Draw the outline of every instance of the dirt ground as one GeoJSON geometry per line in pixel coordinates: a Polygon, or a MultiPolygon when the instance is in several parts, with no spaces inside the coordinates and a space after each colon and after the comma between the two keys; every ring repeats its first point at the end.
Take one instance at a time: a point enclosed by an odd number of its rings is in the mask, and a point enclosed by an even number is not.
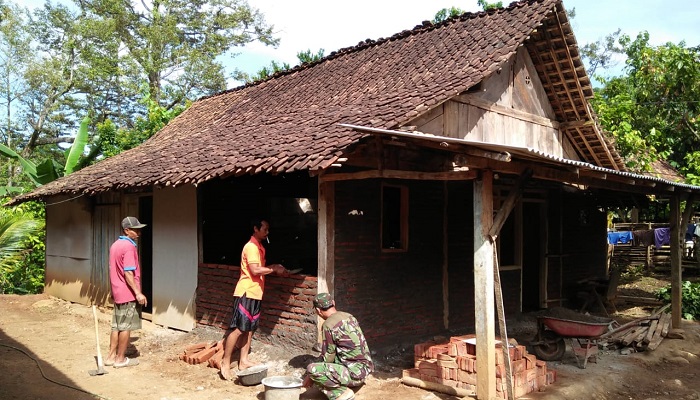
{"type": "MultiPolygon", "coordinates": [[[[200,365],[190,365],[176,358],[187,345],[221,338],[221,332],[203,328],[187,333],[162,328],[145,321],[143,329],[133,334],[132,341],[140,362],[139,366],[117,369],[107,367],[108,375],[90,376],[88,371],[96,368],[95,332],[91,308],[43,295],[18,296],[0,295],[0,399],[153,399],[157,400],[204,399],[264,399],[264,385],[245,387],[221,379],[215,369],[200,365]]],[[[557,370],[559,380],[544,391],[527,395],[521,399],[700,399],[700,322],[682,321],[686,339],[665,339],[655,351],[623,355],[618,351],[604,351],[595,364],[589,364],[586,369],[579,368],[569,348],[561,362],[548,362],[548,368],[557,370]]],[[[455,397],[403,385],[400,381],[401,371],[412,363],[412,343],[403,343],[374,354],[378,370],[357,393],[357,400],[441,399],[449,400],[455,397]]],[[[251,359],[269,365],[268,375],[301,375],[304,366],[316,353],[283,349],[254,342],[251,359]]],[[[534,318],[524,317],[509,323],[510,335],[522,341],[532,332],[534,318]]],[[[108,347],[110,310],[102,310],[98,313],[101,348],[104,357],[108,347]]],[[[649,314],[650,308],[619,306],[615,318],[622,321],[649,314]]],[[[663,283],[652,278],[644,283],[631,283],[620,290],[645,292],[663,283]]],[[[301,395],[305,399],[325,399],[321,392],[313,391],[301,395]]]]}

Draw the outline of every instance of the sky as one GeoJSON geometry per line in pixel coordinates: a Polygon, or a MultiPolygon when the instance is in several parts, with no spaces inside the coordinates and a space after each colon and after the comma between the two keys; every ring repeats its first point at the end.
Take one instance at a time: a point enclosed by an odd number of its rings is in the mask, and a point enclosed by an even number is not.
{"type": "MultiPolygon", "coordinates": [[[[245,72],[254,73],[273,61],[297,64],[296,52],[310,49],[314,53],[319,49],[324,49],[326,55],[335,50],[354,45],[363,40],[387,37],[406,29],[411,29],[424,20],[431,20],[439,9],[455,6],[465,11],[477,12],[481,10],[475,0],[355,0],[351,2],[340,2],[325,0],[249,0],[249,4],[258,9],[265,15],[266,21],[274,26],[281,43],[276,49],[258,44],[249,44],[232,62],[245,72]]],[[[680,0],[672,2],[657,0],[564,0],[564,5],[567,10],[575,7],[576,15],[573,21],[573,27],[579,46],[595,41],[618,29],[634,38],[640,31],[649,31],[652,44],[661,44],[669,41],[677,43],[684,39],[688,45],[700,45],[700,0],[680,0]]]]}
{"type": "MultiPolygon", "coordinates": [[[[280,46],[274,48],[255,43],[236,49],[237,56],[225,55],[219,58],[230,74],[235,67],[252,75],[272,61],[288,63],[293,66],[298,63],[296,53],[310,49],[314,53],[323,48],[326,55],[341,48],[352,46],[366,39],[376,39],[387,37],[406,29],[411,29],[425,20],[431,20],[439,9],[455,6],[465,11],[480,12],[476,0],[356,0],[344,2],[329,0],[248,0],[249,4],[263,13],[268,24],[274,25],[276,36],[281,39],[280,46]]],[[[677,43],[684,39],[689,46],[700,45],[700,0],[678,0],[671,2],[660,0],[564,0],[565,9],[575,8],[577,14],[573,20],[573,30],[580,46],[595,41],[618,29],[634,38],[640,32],[645,30],[649,32],[652,44],[661,44],[669,41],[677,43]]],[[[29,7],[41,6],[44,0],[16,0],[19,4],[29,7]]],[[[241,82],[229,81],[229,87],[237,86],[241,82]]],[[[509,5],[510,1],[503,1],[503,5],[509,5]]],[[[617,69],[623,68],[621,62],[617,69]]]]}

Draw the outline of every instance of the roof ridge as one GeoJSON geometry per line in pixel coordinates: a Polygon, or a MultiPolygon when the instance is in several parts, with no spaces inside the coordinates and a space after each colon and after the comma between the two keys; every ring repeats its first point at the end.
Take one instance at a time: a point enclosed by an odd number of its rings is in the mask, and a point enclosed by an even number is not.
{"type": "Polygon", "coordinates": [[[504,11],[537,3],[541,3],[547,0],[521,0],[512,2],[506,7],[496,8],[488,10],[473,12],[465,12],[459,15],[454,16],[435,24],[428,20],[425,20],[411,29],[406,29],[389,37],[381,37],[375,40],[369,38],[359,42],[357,45],[344,47],[337,50],[333,51],[326,56],[316,61],[303,63],[282,71],[278,71],[264,79],[251,82],[213,94],[200,97],[197,101],[246,89],[278,78],[296,73],[313,67],[324,62],[363,50],[367,48],[395,40],[403,39],[407,37],[437,29],[451,24],[457,22],[461,22],[498,13],[504,11]]]}

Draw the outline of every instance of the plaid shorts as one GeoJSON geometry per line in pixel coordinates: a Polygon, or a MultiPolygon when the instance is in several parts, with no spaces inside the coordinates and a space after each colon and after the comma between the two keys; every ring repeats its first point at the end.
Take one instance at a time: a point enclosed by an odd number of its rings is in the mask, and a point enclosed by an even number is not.
{"type": "Polygon", "coordinates": [[[135,301],[119,304],[115,304],[114,307],[112,322],[111,327],[113,331],[130,331],[140,329],[142,325],[141,320],[141,306],[135,301]]]}

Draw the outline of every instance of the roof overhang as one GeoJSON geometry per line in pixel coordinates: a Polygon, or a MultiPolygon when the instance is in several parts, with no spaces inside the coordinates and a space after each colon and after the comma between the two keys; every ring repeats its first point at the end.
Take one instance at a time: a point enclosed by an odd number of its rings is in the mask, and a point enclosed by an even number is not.
{"type": "Polygon", "coordinates": [[[572,160],[553,155],[531,148],[460,139],[415,132],[410,132],[377,128],[347,124],[340,124],[341,126],[362,132],[384,137],[392,140],[409,142],[415,145],[453,153],[455,161],[460,167],[479,170],[491,170],[499,173],[519,175],[528,169],[533,170],[533,178],[558,182],[571,185],[577,185],[583,188],[590,187],[615,191],[668,197],[685,193],[700,194],[700,187],[672,181],[656,177],[609,169],[581,161],[572,160]]]}

